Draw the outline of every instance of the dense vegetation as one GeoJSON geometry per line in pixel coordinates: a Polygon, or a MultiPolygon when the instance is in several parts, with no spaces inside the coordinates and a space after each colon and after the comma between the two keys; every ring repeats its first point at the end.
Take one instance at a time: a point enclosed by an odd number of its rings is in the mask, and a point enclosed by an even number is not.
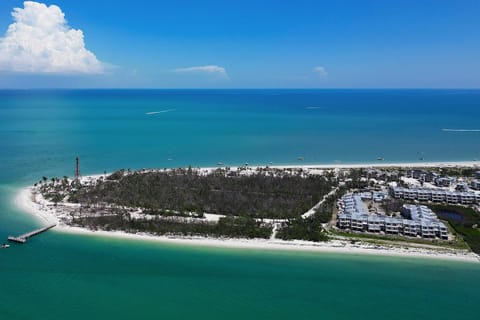
{"type": "Polygon", "coordinates": [[[344,187],[340,187],[334,194],[326,197],[323,202],[316,211],[315,214],[316,219],[322,223],[327,223],[331,221],[334,213],[336,213],[336,203],[348,190],[344,187]]]}
{"type": "Polygon", "coordinates": [[[475,253],[480,253],[480,229],[477,228],[480,226],[480,214],[472,208],[452,205],[437,204],[435,205],[430,205],[431,207],[441,219],[448,221],[454,229],[464,240],[475,253]]]}
{"type": "Polygon", "coordinates": [[[263,225],[251,218],[245,217],[229,217],[221,218],[218,223],[200,222],[193,223],[187,220],[177,219],[176,218],[168,219],[158,217],[154,219],[129,219],[120,214],[115,215],[104,215],[92,217],[85,216],[73,218],[72,224],[76,226],[84,227],[95,230],[98,229],[107,231],[114,230],[120,230],[132,233],[143,232],[156,235],[206,236],[217,237],[256,238],[269,238],[271,234],[272,230],[271,226],[263,225]]]}
{"type": "Polygon", "coordinates": [[[330,191],[334,183],[322,176],[313,176],[304,177],[294,174],[286,174],[279,176],[280,172],[274,176],[258,172],[249,176],[229,176],[224,170],[219,170],[212,174],[203,176],[191,170],[179,170],[172,171],[124,174],[117,172],[104,181],[100,181],[94,186],[80,188],[71,194],[70,200],[84,204],[108,203],[121,206],[138,207],[154,210],[171,210],[181,212],[212,213],[236,216],[246,216],[258,218],[294,218],[299,216],[317,203],[324,195],[330,191]]]}
{"type": "Polygon", "coordinates": [[[328,239],[327,235],[323,232],[322,227],[322,218],[314,214],[313,216],[305,219],[299,218],[292,219],[288,221],[284,227],[279,230],[276,236],[277,238],[285,240],[291,240],[295,239],[311,241],[327,241],[328,239]]]}
{"type": "Polygon", "coordinates": [[[346,190],[345,188],[340,188],[334,195],[329,195],[317,209],[314,215],[305,219],[300,218],[290,219],[279,231],[275,237],[285,240],[291,240],[296,239],[319,242],[320,241],[327,241],[328,238],[322,227],[322,224],[330,222],[335,211],[336,204],[337,200],[345,194],[346,190]]]}

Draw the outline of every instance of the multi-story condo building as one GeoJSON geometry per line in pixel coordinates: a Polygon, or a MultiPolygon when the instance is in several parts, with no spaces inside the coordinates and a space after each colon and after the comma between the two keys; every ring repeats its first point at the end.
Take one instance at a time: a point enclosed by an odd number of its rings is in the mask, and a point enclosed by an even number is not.
{"type": "Polygon", "coordinates": [[[403,218],[391,217],[375,213],[369,214],[365,205],[360,196],[351,194],[343,197],[338,206],[339,208],[338,220],[337,224],[340,229],[349,229],[358,232],[368,232],[375,233],[384,232],[388,234],[403,235],[412,237],[435,238],[448,239],[448,229],[428,207],[416,205],[404,205],[401,212],[403,218]]]}
{"type": "Polygon", "coordinates": [[[446,202],[452,204],[467,204],[480,203],[480,194],[476,194],[472,192],[448,191],[436,189],[412,188],[393,187],[392,190],[392,194],[396,199],[415,200],[421,201],[446,202]]]}

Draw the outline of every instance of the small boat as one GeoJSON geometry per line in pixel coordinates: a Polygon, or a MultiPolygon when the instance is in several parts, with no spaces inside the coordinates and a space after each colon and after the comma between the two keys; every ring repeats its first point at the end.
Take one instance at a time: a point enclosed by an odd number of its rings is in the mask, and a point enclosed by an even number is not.
{"type": "Polygon", "coordinates": [[[302,161],[304,161],[304,157],[298,157],[297,160],[302,161]]]}
{"type": "Polygon", "coordinates": [[[10,247],[10,245],[8,244],[3,243],[1,246],[1,248],[5,249],[10,247]]]}
{"type": "Polygon", "coordinates": [[[384,161],[384,157],[378,157],[377,160],[380,161],[384,161]]]}
{"type": "Polygon", "coordinates": [[[225,163],[219,162],[218,161],[217,166],[223,166],[224,164],[225,163]]]}

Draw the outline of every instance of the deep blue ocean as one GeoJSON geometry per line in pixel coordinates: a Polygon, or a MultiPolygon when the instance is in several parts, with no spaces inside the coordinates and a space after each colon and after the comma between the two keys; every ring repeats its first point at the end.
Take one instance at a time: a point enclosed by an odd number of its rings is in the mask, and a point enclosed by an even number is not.
{"type": "MultiPolygon", "coordinates": [[[[73,175],[75,157],[80,157],[81,173],[88,174],[125,168],[197,166],[234,165],[371,163],[382,157],[388,162],[456,161],[480,159],[480,90],[72,90],[36,90],[4,91],[0,92],[0,238],[25,232],[38,225],[37,221],[14,206],[13,199],[18,189],[46,177],[73,175]]],[[[171,245],[57,233],[53,230],[28,242],[0,252],[0,319],[353,319],[450,319],[458,317],[473,319],[478,316],[480,277],[480,264],[417,259],[252,250],[232,250],[171,245]]]]}

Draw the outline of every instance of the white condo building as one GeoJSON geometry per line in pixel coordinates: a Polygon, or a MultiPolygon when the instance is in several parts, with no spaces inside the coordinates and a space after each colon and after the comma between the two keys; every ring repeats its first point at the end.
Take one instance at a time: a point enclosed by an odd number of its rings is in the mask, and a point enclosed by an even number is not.
{"type": "Polygon", "coordinates": [[[473,192],[452,191],[448,191],[436,189],[410,188],[394,187],[392,190],[393,197],[399,199],[412,200],[425,201],[442,202],[446,202],[452,204],[469,204],[480,203],[480,195],[473,192]]]}
{"type": "Polygon", "coordinates": [[[359,232],[370,232],[374,233],[383,232],[390,234],[404,235],[412,237],[435,238],[448,239],[448,228],[440,221],[432,210],[425,206],[415,205],[404,205],[401,213],[403,218],[391,217],[375,213],[370,215],[360,195],[347,194],[339,201],[338,227],[342,229],[348,229],[359,232]]]}

